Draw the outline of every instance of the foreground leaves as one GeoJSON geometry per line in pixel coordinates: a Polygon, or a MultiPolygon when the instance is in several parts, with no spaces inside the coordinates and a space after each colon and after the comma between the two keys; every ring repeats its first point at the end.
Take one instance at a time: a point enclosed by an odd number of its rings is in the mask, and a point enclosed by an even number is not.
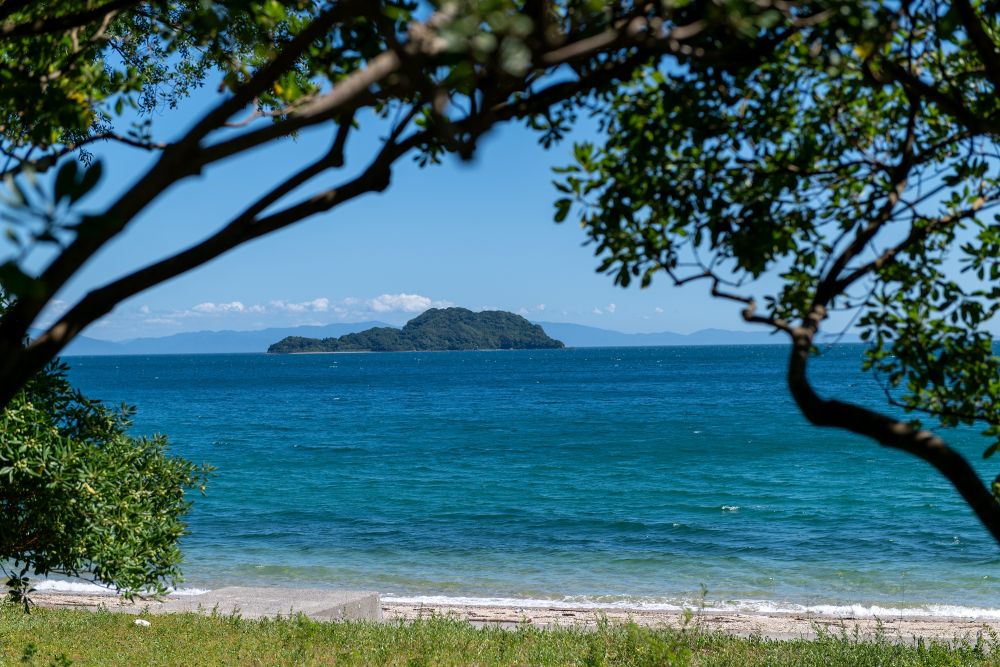
{"type": "Polygon", "coordinates": [[[183,518],[190,506],[186,491],[203,486],[208,469],[167,454],[164,436],[134,438],[128,434],[129,408],[110,409],[81,395],[68,384],[65,364],[54,363],[32,380],[0,416],[0,558],[8,561],[10,585],[22,596],[30,584],[28,575],[60,574],[85,577],[127,591],[149,590],[159,592],[179,579],[180,550],[177,542],[186,531],[183,518]]]}

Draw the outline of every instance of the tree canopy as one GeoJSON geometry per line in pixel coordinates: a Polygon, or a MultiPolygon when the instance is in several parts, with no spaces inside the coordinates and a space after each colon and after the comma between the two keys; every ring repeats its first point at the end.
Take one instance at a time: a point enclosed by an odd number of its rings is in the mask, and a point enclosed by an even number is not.
{"type": "Polygon", "coordinates": [[[606,138],[600,145],[578,144],[573,164],[561,170],[556,219],[578,214],[602,260],[599,268],[623,286],[635,279],[647,286],[658,273],[678,285],[701,279],[710,283],[712,296],[741,302],[744,320],[785,332],[793,344],[788,375],[790,391],[806,417],[816,424],[851,430],[929,461],[952,481],[992,534],[1000,541],[1000,476],[987,488],[960,454],[921,425],[929,419],[941,427],[981,424],[988,458],[1000,447],[1000,365],[988,326],[1000,306],[1000,219],[995,210],[1000,201],[1000,4],[988,2],[926,0],[872,7],[853,32],[822,26],[790,36],[742,77],[695,62],[682,69],[641,70],[601,109],[606,138]],[[868,344],[864,365],[882,382],[889,403],[910,414],[902,419],[835,399],[820,399],[805,374],[817,332],[835,311],[847,311],[868,344]],[[762,292],[762,277],[777,278],[778,290],[762,292]]]}

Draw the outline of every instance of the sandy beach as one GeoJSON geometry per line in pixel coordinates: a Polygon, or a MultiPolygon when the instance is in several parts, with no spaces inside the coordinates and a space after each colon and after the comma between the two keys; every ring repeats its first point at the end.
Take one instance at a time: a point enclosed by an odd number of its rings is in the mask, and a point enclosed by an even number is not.
{"type": "MultiPolygon", "coordinates": [[[[381,601],[383,622],[404,622],[436,616],[444,616],[467,621],[477,626],[494,626],[513,628],[526,624],[541,627],[569,626],[594,627],[600,622],[619,623],[633,622],[648,627],[690,628],[711,632],[720,632],[743,637],[754,635],[780,640],[817,637],[820,633],[842,634],[870,639],[881,633],[890,640],[909,642],[917,638],[948,640],[958,639],[975,640],[977,634],[1000,633],[1000,620],[939,617],[899,616],[885,618],[786,613],[757,613],[702,611],[683,612],[617,608],[595,609],[564,606],[497,606],[381,601]]],[[[46,591],[33,594],[33,600],[38,606],[47,608],[104,609],[126,613],[162,613],[167,611],[163,602],[145,599],[128,602],[113,595],[46,591]]],[[[296,589],[272,589],[294,599],[296,589]]],[[[198,596],[184,596],[196,609],[198,596]]]]}
{"type": "Polygon", "coordinates": [[[900,617],[884,618],[777,613],[758,613],[694,611],[688,617],[682,612],[616,608],[604,609],[584,609],[568,607],[503,607],[466,605],[382,603],[384,618],[392,620],[411,620],[434,615],[451,616],[478,624],[493,624],[512,626],[527,623],[539,626],[593,626],[604,620],[611,623],[633,622],[648,627],[686,627],[741,636],[759,635],[773,639],[814,638],[821,632],[840,634],[845,631],[852,636],[856,630],[862,637],[873,638],[881,630],[887,638],[908,642],[916,637],[940,639],[974,639],[979,632],[1000,632],[1000,621],[937,617],[900,617]]]}

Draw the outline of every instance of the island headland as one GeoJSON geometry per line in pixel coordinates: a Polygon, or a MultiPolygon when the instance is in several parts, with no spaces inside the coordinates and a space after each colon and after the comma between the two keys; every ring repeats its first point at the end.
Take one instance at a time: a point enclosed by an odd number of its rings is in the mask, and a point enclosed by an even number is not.
{"type": "Polygon", "coordinates": [[[503,311],[490,311],[474,312],[464,308],[454,307],[441,309],[430,309],[410,321],[401,329],[390,327],[378,327],[337,337],[321,339],[289,336],[269,346],[269,354],[341,352],[443,351],[472,350],[554,349],[565,347],[563,343],[548,336],[541,327],[516,314],[503,311]]]}

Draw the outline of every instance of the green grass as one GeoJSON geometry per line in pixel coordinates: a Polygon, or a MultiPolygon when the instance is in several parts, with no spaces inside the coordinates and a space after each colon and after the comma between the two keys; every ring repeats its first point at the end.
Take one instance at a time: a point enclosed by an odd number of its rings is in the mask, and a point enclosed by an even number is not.
{"type": "Polygon", "coordinates": [[[847,632],[810,641],[771,641],[758,638],[744,639],[703,632],[695,627],[684,630],[654,630],[631,624],[603,624],[596,630],[522,628],[514,631],[495,628],[478,629],[462,621],[438,618],[411,623],[319,623],[303,618],[251,621],[237,618],[185,615],[144,616],[153,624],[149,627],[134,626],[135,617],[119,613],[37,609],[27,616],[13,606],[0,607],[0,664],[49,666],[88,665],[484,665],[736,665],[740,667],[783,665],[849,666],[884,665],[1000,665],[1000,639],[986,634],[977,641],[898,644],[883,637],[864,642],[847,632]]]}

